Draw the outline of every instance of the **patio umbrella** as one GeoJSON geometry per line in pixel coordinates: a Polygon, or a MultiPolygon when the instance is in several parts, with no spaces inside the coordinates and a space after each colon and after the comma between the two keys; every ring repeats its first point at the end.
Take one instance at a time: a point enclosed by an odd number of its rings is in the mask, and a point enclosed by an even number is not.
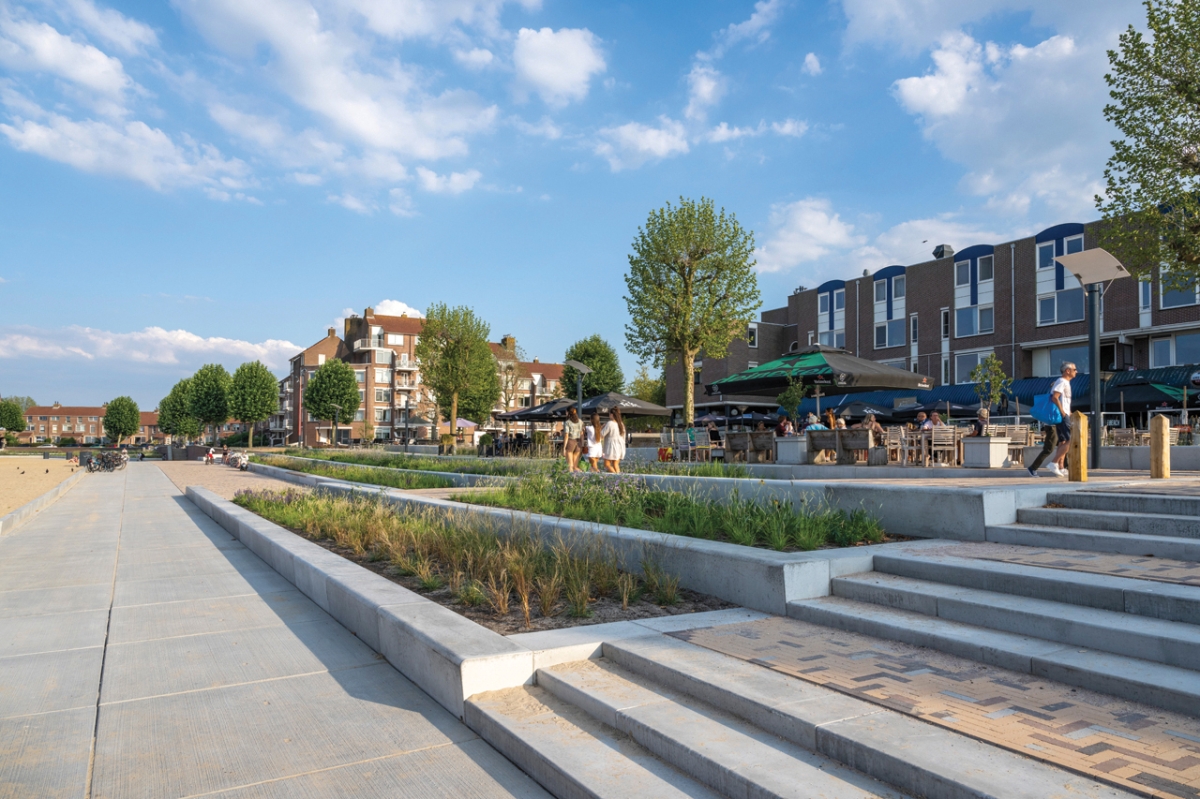
{"type": "Polygon", "coordinates": [[[874,414],[880,423],[893,422],[893,410],[877,405],[860,401],[851,401],[834,409],[836,416],[847,418],[861,419],[870,414],[874,414]]]}
{"type": "Polygon", "coordinates": [[[981,406],[977,403],[969,404],[954,403],[943,400],[908,407],[892,411],[892,416],[898,419],[910,420],[915,418],[919,412],[931,413],[936,412],[946,418],[975,416],[981,406]]]}
{"type": "Polygon", "coordinates": [[[638,416],[671,416],[671,411],[664,407],[633,397],[614,392],[608,392],[583,401],[582,408],[585,415],[594,410],[606,412],[614,408],[619,408],[623,416],[629,417],[638,416]]]}
{"type": "Polygon", "coordinates": [[[567,398],[560,398],[529,408],[523,408],[496,415],[496,419],[500,421],[548,421],[562,419],[566,417],[568,409],[575,405],[575,400],[567,398]]]}
{"type": "Polygon", "coordinates": [[[711,422],[720,425],[724,425],[728,419],[723,415],[710,412],[694,419],[694,424],[701,425],[705,425],[711,422]]]}
{"type": "Polygon", "coordinates": [[[738,394],[769,395],[778,394],[787,388],[790,380],[801,380],[804,384],[818,387],[822,395],[841,394],[877,389],[927,390],[932,388],[932,382],[928,377],[852,355],[845,351],[818,345],[780,358],[716,381],[705,388],[708,394],[738,394]]]}

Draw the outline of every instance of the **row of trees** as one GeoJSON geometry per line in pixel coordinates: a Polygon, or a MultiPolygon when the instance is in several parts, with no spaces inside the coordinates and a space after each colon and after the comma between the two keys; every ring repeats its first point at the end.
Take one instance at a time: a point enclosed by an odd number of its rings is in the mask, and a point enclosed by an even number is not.
{"type": "MultiPolygon", "coordinates": [[[[253,428],[255,423],[264,421],[278,411],[278,380],[265,365],[257,360],[240,365],[231,376],[221,364],[205,364],[192,377],[181,379],[159,403],[159,427],[165,434],[189,440],[199,437],[206,427],[210,428],[212,442],[216,443],[220,426],[232,418],[248,424],[248,445],[253,448],[253,428]]],[[[356,410],[358,394],[356,390],[354,396],[356,410]]],[[[349,379],[355,380],[352,371],[349,379]]]]}

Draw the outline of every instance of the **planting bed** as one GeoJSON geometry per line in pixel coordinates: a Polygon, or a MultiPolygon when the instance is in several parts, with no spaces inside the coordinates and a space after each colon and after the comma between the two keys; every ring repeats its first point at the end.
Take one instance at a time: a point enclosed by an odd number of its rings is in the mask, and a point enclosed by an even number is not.
{"type": "Polygon", "coordinates": [[[388,471],[372,468],[368,468],[338,461],[330,461],[326,463],[308,462],[294,458],[268,456],[254,456],[256,462],[289,470],[342,480],[403,489],[447,488],[455,484],[451,480],[435,475],[401,471],[388,471]]]}
{"type": "Polygon", "coordinates": [[[454,497],[457,501],[591,522],[784,551],[807,551],[829,547],[843,547],[903,540],[887,536],[879,520],[862,508],[848,512],[828,506],[818,495],[797,509],[789,501],[754,502],[733,497],[727,504],[681,492],[656,490],[635,475],[604,479],[560,471],[523,477],[502,487],[486,490],[465,490],[454,497]]]}
{"type": "Polygon", "coordinates": [[[498,633],[507,634],[731,608],[735,604],[679,588],[679,581],[652,562],[643,560],[644,577],[622,570],[616,552],[598,542],[560,542],[547,550],[528,538],[501,539],[479,522],[397,509],[374,498],[337,496],[293,489],[286,491],[240,491],[234,498],[235,503],[498,633]]]}

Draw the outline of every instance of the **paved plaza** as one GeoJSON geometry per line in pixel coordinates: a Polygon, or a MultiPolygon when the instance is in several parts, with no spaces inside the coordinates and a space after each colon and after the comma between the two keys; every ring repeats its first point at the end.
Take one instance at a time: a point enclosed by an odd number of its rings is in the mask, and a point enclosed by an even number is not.
{"type": "Polygon", "coordinates": [[[132,463],[123,473],[90,475],[61,500],[0,541],[0,797],[383,797],[546,797],[543,790],[190,503],[156,465],[132,463]]]}

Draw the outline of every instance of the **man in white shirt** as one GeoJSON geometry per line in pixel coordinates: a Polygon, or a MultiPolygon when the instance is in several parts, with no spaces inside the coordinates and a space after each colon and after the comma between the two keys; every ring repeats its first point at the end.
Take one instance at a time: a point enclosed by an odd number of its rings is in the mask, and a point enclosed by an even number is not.
{"type": "Polygon", "coordinates": [[[1072,396],[1070,382],[1077,374],[1076,365],[1069,361],[1062,364],[1061,376],[1051,387],[1050,400],[1062,413],[1062,421],[1055,425],[1046,427],[1044,448],[1029,469],[1030,473],[1036,476],[1036,470],[1049,455],[1051,462],[1049,471],[1060,477],[1068,476],[1063,467],[1071,436],[1070,416],[1072,396]]]}

